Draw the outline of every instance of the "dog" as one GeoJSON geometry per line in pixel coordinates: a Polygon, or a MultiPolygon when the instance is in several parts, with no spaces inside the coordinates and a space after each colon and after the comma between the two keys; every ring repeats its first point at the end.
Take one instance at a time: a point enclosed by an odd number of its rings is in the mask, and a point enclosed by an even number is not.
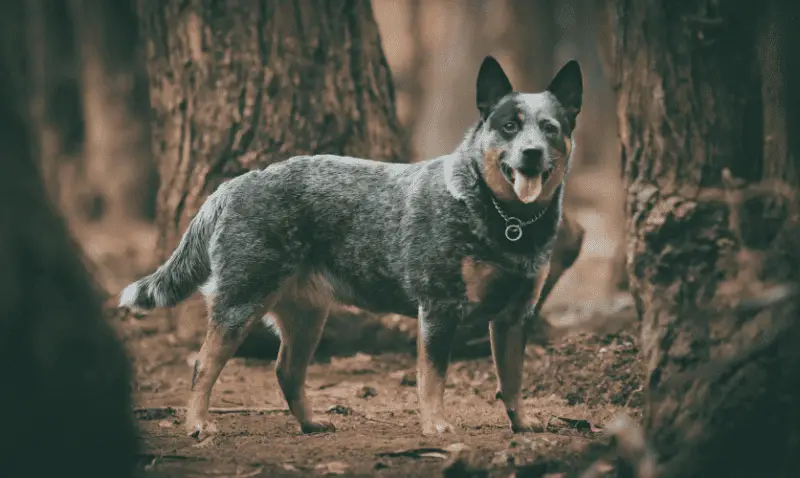
{"type": "Polygon", "coordinates": [[[498,378],[498,391],[514,433],[542,430],[526,417],[521,396],[526,321],[532,320],[548,272],[553,246],[562,218],[564,188],[573,149],[572,135],[582,103],[582,72],[576,60],[566,63],[542,93],[516,93],[498,61],[487,55],[478,71],[476,100],[479,117],[454,153],[414,164],[397,164],[333,155],[298,156],[244,174],[222,184],[204,203],[169,259],[152,274],[127,286],[120,295],[120,307],[136,310],[172,307],[200,289],[207,301],[209,313],[208,331],[194,367],[186,424],[189,435],[212,434],[218,431],[208,412],[210,394],[220,372],[256,322],[270,312],[282,342],[275,368],[280,388],[303,433],[333,432],[334,425],[314,417],[305,392],[306,371],[333,303],[346,304],[374,312],[418,316],[418,392],[422,434],[436,435],[455,431],[444,415],[443,394],[454,333],[460,321],[484,319],[489,326],[492,352],[498,378]]]}

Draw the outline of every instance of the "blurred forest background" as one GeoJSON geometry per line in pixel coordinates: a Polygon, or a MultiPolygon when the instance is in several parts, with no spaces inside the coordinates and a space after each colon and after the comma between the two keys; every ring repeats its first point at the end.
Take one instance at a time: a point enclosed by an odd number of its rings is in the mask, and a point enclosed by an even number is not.
{"type": "MultiPolygon", "coordinates": [[[[221,181],[265,162],[247,163],[260,146],[271,148],[268,163],[306,152],[350,154],[401,162],[427,159],[451,152],[477,117],[474,101],[476,70],[487,53],[498,57],[518,91],[540,91],[569,58],[579,59],[585,76],[585,97],[567,198],[567,210],[586,231],[580,260],[558,284],[550,304],[598,303],[612,299],[623,277],[624,258],[620,244],[624,193],[615,120],[615,99],[608,76],[608,39],[606,11],[592,2],[568,1],[477,0],[438,2],[376,0],[371,3],[377,28],[375,62],[384,56],[393,80],[379,89],[394,88],[395,103],[383,97],[397,113],[387,115],[384,122],[392,128],[385,147],[343,149],[335,133],[330,144],[288,137],[317,134],[320,113],[307,109],[295,120],[313,125],[300,128],[277,117],[241,129],[250,110],[231,111],[241,101],[263,101],[248,87],[258,88],[257,67],[242,51],[228,50],[227,66],[192,65],[193,47],[206,54],[221,54],[221,45],[211,45],[222,31],[193,31],[192,9],[162,11],[143,1],[131,8],[126,3],[32,0],[3,19],[16,46],[11,53],[20,67],[17,71],[18,98],[27,98],[30,118],[36,129],[47,190],[83,246],[90,266],[108,296],[115,296],[127,282],[155,267],[169,253],[203,199],[221,181]],[[166,32],[156,15],[174,15],[185,30],[166,32]],[[188,56],[185,70],[169,70],[180,54],[188,56]],[[202,81],[229,75],[213,87],[203,86],[202,81]],[[230,105],[214,104],[213,94],[230,105]],[[230,154],[246,159],[229,161],[230,154]],[[167,54],[165,47],[180,52],[167,54]]],[[[199,341],[205,324],[201,301],[192,301],[173,315],[180,340],[199,341]]],[[[369,334],[352,325],[337,327],[335,318],[327,335],[347,353],[374,339],[374,322],[364,319],[369,334]]],[[[214,27],[225,28],[224,22],[237,21],[235,1],[214,27]]],[[[290,116],[298,113],[275,106],[275,113],[290,116]]],[[[297,34],[286,26],[283,35],[297,34]]],[[[320,71],[294,73],[312,76],[320,71]]],[[[211,9],[225,8],[212,2],[211,9]]]]}
{"type": "MultiPolygon", "coordinates": [[[[165,453],[180,467],[247,459],[253,476],[279,476],[271,466],[308,470],[349,453],[350,465],[419,472],[431,462],[390,462],[375,459],[388,444],[352,427],[370,427],[398,447],[418,445],[415,415],[395,413],[389,397],[410,410],[415,406],[413,364],[416,321],[399,316],[376,316],[345,306],[333,313],[316,355],[330,365],[311,367],[309,382],[317,399],[358,405],[326,412],[349,417],[339,441],[316,437],[299,448],[281,398],[265,397],[263,389],[278,390],[264,372],[277,352],[278,339],[259,330],[246,342],[222,375],[214,406],[242,406],[224,417],[226,429],[248,430],[227,435],[216,450],[195,448],[177,428],[177,409],[185,400],[192,357],[202,341],[206,321],[203,301],[194,299],[174,309],[137,318],[115,308],[122,286],[152,271],[171,251],[207,195],[225,180],[298,154],[333,153],[397,162],[421,161],[451,151],[476,117],[474,78],[485,54],[497,56],[518,91],[541,91],[567,59],[579,59],[584,75],[584,106],[578,120],[574,166],[567,185],[565,236],[553,262],[562,275],[543,310],[550,324],[573,325],[600,317],[608,327],[564,338],[544,332],[538,339],[559,339],[528,348],[524,397],[546,419],[578,415],[563,427],[584,435],[538,434],[521,445],[486,423],[496,410],[486,330],[467,330],[453,353],[463,361],[453,366],[451,408],[468,427],[466,441],[497,458],[492,467],[548,458],[548,453],[571,453],[618,411],[640,417],[648,436],[625,458],[640,469],[628,475],[644,478],[655,448],[668,476],[798,476],[800,415],[796,414],[800,375],[796,286],[800,277],[798,183],[800,96],[794,87],[800,79],[798,4],[784,0],[744,3],[727,0],[690,1],[574,0],[330,0],[133,0],[29,0],[7,3],[0,10],[4,92],[31,128],[32,158],[37,158],[47,194],[79,242],[78,252],[105,300],[104,314],[124,340],[133,361],[136,411],[152,468],[168,468],[165,453]],[[352,383],[364,375],[374,386],[352,383]],[[402,352],[381,358],[366,353],[402,352]]],[[[0,188],[7,196],[2,213],[5,260],[24,272],[31,249],[49,253],[34,218],[44,206],[11,188],[0,188]]],[[[39,277],[0,267],[8,292],[37,290],[39,277]]],[[[30,149],[11,127],[0,136],[4,152],[30,149]]],[[[19,306],[32,302],[11,297],[21,312],[6,315],[41,320],[45,312],[19,306]]],[[[42,391],[32,388],[16,395],[23,405],[42,391]]],[[[44,326],[30,334],[53,332],[44,326]]]]}

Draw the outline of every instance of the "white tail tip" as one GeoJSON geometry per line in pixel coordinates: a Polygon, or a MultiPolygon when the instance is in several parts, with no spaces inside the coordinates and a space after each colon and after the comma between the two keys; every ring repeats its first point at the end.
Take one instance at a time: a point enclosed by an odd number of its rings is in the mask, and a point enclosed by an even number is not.
{"type": "Polygon", "coordinates": [[[135,302],[139,294],[139,286],[138,282],[134,282],[123,289],[120,295],[119,307],[122,308],[137,309],[135,302]]]}

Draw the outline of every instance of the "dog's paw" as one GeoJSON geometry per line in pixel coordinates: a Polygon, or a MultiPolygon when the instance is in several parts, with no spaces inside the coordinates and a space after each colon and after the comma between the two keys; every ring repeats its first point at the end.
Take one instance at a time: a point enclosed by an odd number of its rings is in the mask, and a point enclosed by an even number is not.
{"type": "Polygon", "coordinates": [[[513,433],[540,433],[545,431],[543,424],[539,420],[533,419],[524,419],[522,420],[517,420],[516,422],[512,422],[511,429],[513,433]]]}
{"type": "Polygon", "coordinates": [[[188,418],[186,424],[186,431],[188,436],[200,440],[218,433],[219,429],[215,422],[207,418],[188,418]]]}
{"type": "Polygon", "coordinates": [[[440,419],[433,419],[423,423],[422,430],[423,435],[428,436],[433,436],[446,434],[455,432],[455,427],[443,419],[439,418],[440,419]]]}
{"type": "Polygon", "coordinates": [[[316,421],[304,423],[301,424],[301,430],[303,434],[328,433],[337,431],[335,427],[331,422],[320,420],[316,421]]]}

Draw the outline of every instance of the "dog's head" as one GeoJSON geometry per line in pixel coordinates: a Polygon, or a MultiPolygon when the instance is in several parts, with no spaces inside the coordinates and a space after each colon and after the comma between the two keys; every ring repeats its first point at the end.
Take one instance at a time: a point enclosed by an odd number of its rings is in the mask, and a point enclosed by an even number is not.
{"type": "Polygon", "coordinates": [[[483,61],[477,79],[477,104],[481,119],[474,136],[475,146],[480,150],[482,159],[481,169],[487,184],[499,199],[530,204],[540,199],[547,200],[561,183],[566,173],[572,149],[571,138],[582,103],[582,78],[579,64],[574,60],[569,62],[558,72],[544,92],[538,93],[524,93],[514,92],[511,83],[497,61],[489,55],[483,61]]]}

